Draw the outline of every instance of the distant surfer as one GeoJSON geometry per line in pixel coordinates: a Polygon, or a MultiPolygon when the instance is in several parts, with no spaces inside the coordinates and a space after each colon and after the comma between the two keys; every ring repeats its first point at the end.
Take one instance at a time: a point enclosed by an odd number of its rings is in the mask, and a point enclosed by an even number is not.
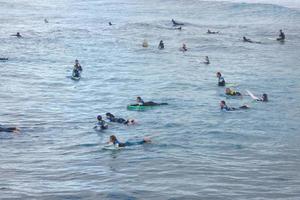
{"type": "Polygon", "coordinates": [[[281,29],[279,32],[279,37],[276,39],[279,41],[284,41],[285,39],[285,35],[283,31],[281,29]]]}
{"type": "Polygon", "coordinates": [[[225,86],[225,79],[223,78],[221,73],[219,72],[217,72],[216,75],[218,78],[218,86],[225,86]]]}
{"type": "Polygon", "coordinates": [[[205,56],[205,59],[204,64],[205,64],[209,65],[210,63],[209,57],[207,56],[205,56]]]}
{"type": "Polygon", "coordinates": [[[158,46],[158,49],[164,49],[164,45],[163,40],[161,40],[158,46]]]}
{"type": "Polygon", "coordinates": [[[207,34],[219,34],[219,31],[215,32],[216,31],[210,31],[210,29],[208,29],[207,34]]]}
{"type": "Polygon", "coordinates": [[[45,23],[49,23],[49,22],[45,17],[44,21],[45,23]]]}
{"type": "Polygon", "coordinates": [[[254,43],[261,44],[261,42],[251,41],[253,40],[246,38],[245,35],[243,38],[243,42],[254,43]]]}
{"type": "Polygon", "coordinates": [[[21,38],[22,37],[20,33],[18,31],[17,33],[10,36],[15,36],[19,38],[21,38]]]}
{"type": "Polygon", "coordinates": [[[148,47],[148,43],[146,39],[145,38],[142,45],[145,49],[146,48],[148,47]]]}
{"type": "Polygon", "coordinates": [[[225,90],[225,94],[231,96],[242,96],[242,94],[240,92],[232,90],[231,88],[226,88],[225,90]]]}
{"type": "Polygon", "coordinates": [[[109,24],[109,26],[112,26],[113,25],[110,21],[109,24]]]}
{"type": "Polygon", "coordinates": [[[248,90],[246,90],[246,91],[252,99],[256,100],[257,101],[268,102],[268,95],[266,93],[262,94],[262,97],[258,97],[254,95],[248,90]]]}
{"type": "Polygon", "coordinates": [[[106,113],[106,117],[110,122],[114,122],[119,123],[126,125],[131,125],[135,124],[135,120],[133,119],[129,119],[125,120],[124,118],[118,118],[114,116],[114,115],[110,113],[106,113]]]}
{"type": "Polygon", "coordinates": [[[80,72],[82,72],[82,67],[77,59],[76,58],[74,66],[74,70],[76,70],[80,72]]]}
{"type": "Polygon", "coordinates": [[[180,51],[184,51],[183,52],[187,51],[187,48],[185,43],[183,43],[182,48],[181,46],[180,51]]]}
{"type": "Polygon", "coordinates": [[[221,101],[220,104],[220,109],[226,111],[231,111],[243,109],[247,109],[250,107],[248,105],[244,105],[237,108],[233,107],[228,107],[225,101],[221,101]]]}
{"type": "Polygon", "coordinates": [[[98,115],[97,118],[98,122],[97,122],[95,127],[94,128],[94,129],[98,129],[103,130],[108,128],[108,127],[107,123],[103,120],[101,115],[98,115]]]}
{"type": "Polygon", "coordinates": [[[16,127],[3,127],[1,124],[0,127],[0,132],[14,132],[15,133],[20,131],[20,129],[16,127]]]}
{"type": "Polygon", "coordinates": [[[172,20],[173,26],[181,26],[185,24],[181,23],[176,22],[173,18],[172,20]]]}
{"type": "Polygon", "coordinates": [[[8,59],[9,58],[1,57],[0,56],[0,61],[7,61],[8,59]]]}
{"type": "Polygon", "coordinates": [[[168,103],[158,103],[151,101],[145,102],[139,95],[136,99],[136,104],[132,104],[131,106],[155,106],[164,105],[168,105],[168,103]]]}
{"type": "Polygon", "coordinates": [[[151,141],[151,139],[147,137],[143,138],[142,140],[136,141],[128,141],[123,143],[118,141],[118,140],[115,135],[111,135],[109,140],[108,145],[113,145],[115,147],[123,147],[137,145],[141,145],[146,143],[150,143],[151,141]]]}

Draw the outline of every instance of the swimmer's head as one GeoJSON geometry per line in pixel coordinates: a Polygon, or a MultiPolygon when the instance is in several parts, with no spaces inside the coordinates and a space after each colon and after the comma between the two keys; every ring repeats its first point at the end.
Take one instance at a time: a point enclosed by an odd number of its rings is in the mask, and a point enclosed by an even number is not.
{"type": "Polygon", "coordinates": [[[267,102],[268,100],[268,95],[264,93],[262,96],[263,101],[267,102]]]}
{"type": "Polygon", "coordinates": [[[226,93],[230,93],[231,91],[231,89],[230,88],[226,88],[225,91],[226,93]]]}
{"type": "Polygon", "coordinates": [[[217,72],[216,75],[218,78],[222,76],[220,72],[217,72]]]}
{"type": "Polygon", "coordinates": [[[114,118],[114,115],[110,113],[106,113],[106,117],[109,119],[114,118]]]}
{"type": "Polygon", "coordinates": [[[220,103],[220,106],[222,109],[225,105],[226,107],[226,102],[222,100],[220,103]]]}
{"type": "Polygon", "coordinates": [[[110,138],[110,142],[114,143],[117,139],[115,135],[111,135],[110,138]]]}
{"type": "Polygon", "coordinates": [[[98,115],[97,118],[98,121],[102,120],[102,116],[100,115],[98,115]]]}

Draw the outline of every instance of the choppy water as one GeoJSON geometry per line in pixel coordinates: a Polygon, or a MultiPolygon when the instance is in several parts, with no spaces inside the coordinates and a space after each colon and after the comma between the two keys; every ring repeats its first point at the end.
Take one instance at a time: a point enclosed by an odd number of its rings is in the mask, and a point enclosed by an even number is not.
{"type": "Polygon", "coordinates": [[[9,57],[9,62],[0,62],[1,74],[0,90],[1,124],[16,125],[22,128],[22,133],[17,135],[0,133],[0,199],[215,199],[300,199],[300,139],[299,130],[300,110],[299,99],[300,79],[299,60],[300,38],[300,10],[274,5],[200,1],[195,0],[161,1],[80,0],[38,1],[22,0],[6,1],[2,0],[0,10],[0,57],[9,57]],[[249,89],[256,94],[269,93],[270,103],[253,103],[249,98],[239,99],[226,99],[231,106],[237,106],[248,102],[252,108],[246,111],[226,113],[220,112],[218,105],[224,91],[216,86],[215,72],[221,71],[227,81],[239,84],[238,90],[249,89]],[[119,116],[136,118],[140,125],[128,127],[111,124],[108,131],[99,134],[92,129],[96,115],[111,112],[119,116]],[[115,151],[103,150],[102,145],[112,133],[123,141],[155,134],[152,144],[115,151]],[[129,112],[125,106],[133,101],[138,94],[148,100],[167,102],[171,105],[144,112],[129,112]],[[75,58],[79,59],[84,69],[83,76],[79,83],[68,79],[75,58]],[[288,40],[283,45],[267,38],[276,38],[279,29],[284,29],[288,40]],[[187,23],[183,31],[171,30],[171,18],[187,23]],[[244,35],[263,44],[244,44],[240,39],[244,35]],[[208,67],[199,62],[207,54],[213,63],[208,67]],[[184,54],[177,50],[184,41],[190,50],[184,54]],[[141,43],[145,37],[150,43],[149,49],[141,49],[141,43]],[[166,49],[162,51],[157,50],[158,41],[163,39],[166,49]],[[219,35],[206,35],[207,28],[223,33],[219,35]],[[20,31],[24,38],[20,39],[8,36],[20,31]],[[115,25],[110,27],[106,24],[110,21],[115,25]],[[43,22],[44,18],[49,20],[48,25],[43,22]]]}

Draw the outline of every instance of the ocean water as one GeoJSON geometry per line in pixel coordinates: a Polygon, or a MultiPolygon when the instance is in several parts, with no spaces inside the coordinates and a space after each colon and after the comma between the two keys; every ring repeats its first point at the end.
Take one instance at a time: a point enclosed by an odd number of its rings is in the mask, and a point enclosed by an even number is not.
{"type": "Polygon", "coordinates": [[[105,199],[164,199],[210,199],[214,200],[253,199],[284,199],[295,200],[300,198],[300,137],[299,133],[300,109],[300,57],[300,5],[291,1],[285,6],[286,1],[276,5],[266,1],[259,3],[203,1],[195,0],[127,0],[57,0],[42,1],[26,0],[0,0],[0,57],[8,57],[10,61],[0,62],[1,74],[0,88],[1,124],[21,127],[22,131],[18,134],[0,133],[0,199],[105,199]],[[224,95],[224,88],[217,87],[216,71],[221,71],[227,81],[238,85],[235,89],[244,93],[247,89],[258,95],[265,93],[269,94],[270,103],[253,102],[249,97],[227,99],[224,95]],[[93,130],[97,115],[111,112],[117,116],[137,119],[137,126],[125,126],[109,123],[109,129],[103,132],[97,132],[93,130]],[[104,150],[103,146],[111,134],[115,134],[122,141],[139,139],[148,136],[152,136],[152,143],[118,150],[104,150]],[[136,96],[141,96],[146,100],[169,103],[170,105],[143,112],[127,111],[125,105],[134,102],[136,96]],[[230,106],[239,106],[245,103],[251,106],[250,110],[224,113],[219,110],[219,100],[226,100],[230,106]],[[70,79],[73,62],[77,57],[83,67],[82,79],[76,83],[70,79]],[[182,31],[172,29],[171,18],[186,23],[182,31]],[[285,44],[275,41],[279,29],[283,29],[287,38],[285,44]],[[243,35],[263,44],[248,44],[241,41],[243,35]],[[177,50],[185,42],[189,50],[185,54],[177,50]],[[201,63],[206,55],[210,57],[211,65],[207,66],[201,63]],[[158,50],[157,46],[161,39],[165,42],[165,50],[158,50]],[[220,35],[207,35],[206,30],[221,31],[220,35]],[[149,41],[149,48],[140,47],[145,38],[149,41]],[[21,39],[9,36],[18,32],[25,36],[21,39]],[[49,20],[48,24],[44,23],[44,18],[49,20]],[[114,25],[108,26],[110,20],[114,25]]]}

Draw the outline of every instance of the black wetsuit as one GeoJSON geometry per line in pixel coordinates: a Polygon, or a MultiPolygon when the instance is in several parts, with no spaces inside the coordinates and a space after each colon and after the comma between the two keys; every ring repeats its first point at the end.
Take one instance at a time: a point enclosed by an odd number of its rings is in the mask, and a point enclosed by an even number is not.
{"type": "Polygon", "coordinates": [[[220,75],[218,82],[218,86],[225,86],[225,79],[221,76],[220,75]]]}
{"type": "Polygon", "coordinates": [[[0,132],[13,132],[17,130],[15,127],[7,127],[9,128],[0,127],[0,132]]]}

